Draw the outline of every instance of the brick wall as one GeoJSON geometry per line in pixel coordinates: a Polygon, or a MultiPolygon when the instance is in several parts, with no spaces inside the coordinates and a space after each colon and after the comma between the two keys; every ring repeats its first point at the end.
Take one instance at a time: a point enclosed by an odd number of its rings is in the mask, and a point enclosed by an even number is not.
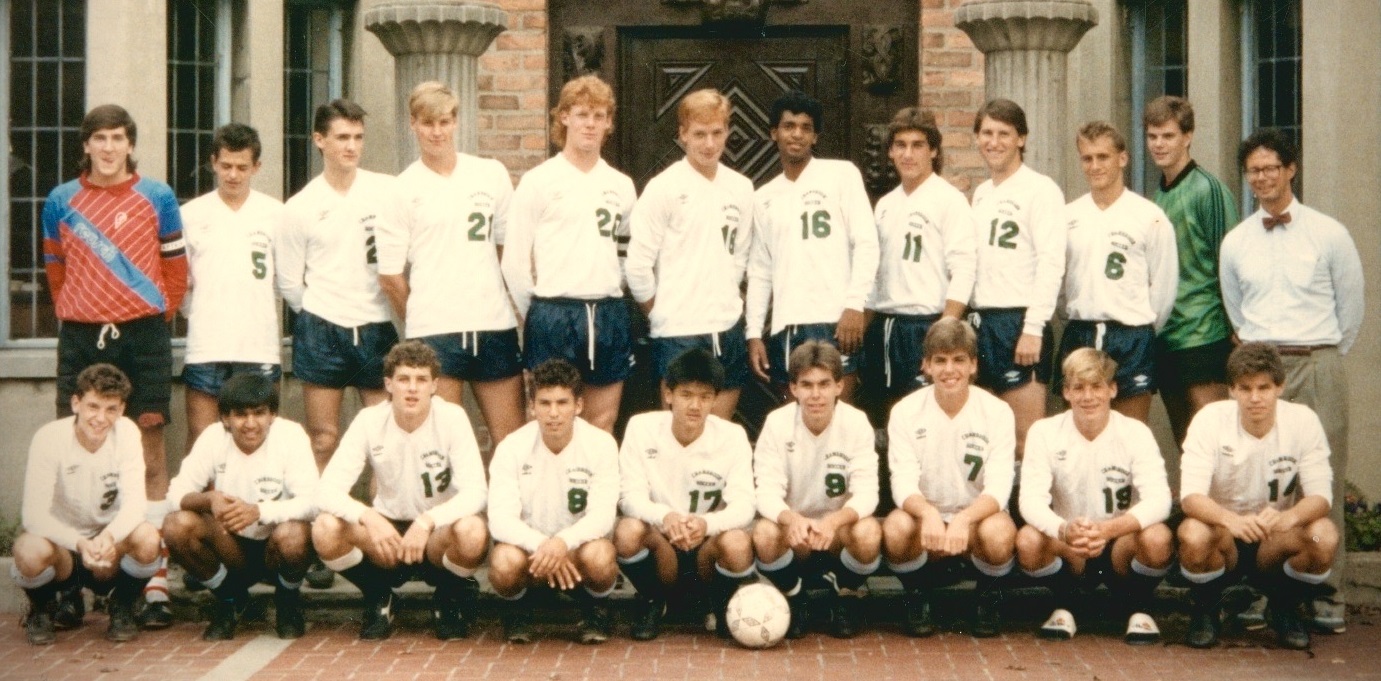
{"type": "MultiPolygon", "coordinates": [[[[516,179],[525,171],[539,163],[548,156],[546,101],[547,25],[546,0],[494,0],[509,14],[508,28],[479,62],[480,154],[502,160],[516,179]]],[[[921,0],[921,76],[922,106],[935,109],[942,124],[946,161],[945,176],[967,194],[987,175],[973,144],[972,126],[973,114],[983,102],[983,58],[965,34],[953,26],[953,10],[965,0],[921,0]]]]}

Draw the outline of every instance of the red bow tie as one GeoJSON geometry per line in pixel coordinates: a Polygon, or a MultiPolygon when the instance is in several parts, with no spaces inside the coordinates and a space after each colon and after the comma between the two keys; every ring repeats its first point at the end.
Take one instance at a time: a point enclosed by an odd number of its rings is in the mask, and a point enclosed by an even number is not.
{"type": "Polygon", "coordinates": [[[1291,215],[1287,212],[1277,216],[1266,215],[1263,219],[1263,224],[1266,230],[1271,230],[1278,226],[1285,225],[1291,222],[1291,215]]]}

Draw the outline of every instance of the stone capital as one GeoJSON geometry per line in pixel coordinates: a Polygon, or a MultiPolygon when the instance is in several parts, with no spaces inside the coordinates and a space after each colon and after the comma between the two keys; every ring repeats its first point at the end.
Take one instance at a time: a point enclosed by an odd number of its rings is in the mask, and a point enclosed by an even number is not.
{"type": "Polygon", "coordinates": [[[1015,50],[1069,52],[1076,46],[1086,31],[1098,23],[1098,11],[1086,0],[971,0],[958,8],[954,14],[955,25],[966,33],[977,48],[985,54],[1015,50]]]}
{"type": "Polygon", "coordinates": [[[388,51],[396,57],[419,54],[459,54],[478,58],[486,50],[495,37],[506,28],[507,14],[495,5],[464,0],[428,0],[420,2],[398,2],[377,6],[366,11],[364,15],[365,28],[376,35],[388,51]]]}

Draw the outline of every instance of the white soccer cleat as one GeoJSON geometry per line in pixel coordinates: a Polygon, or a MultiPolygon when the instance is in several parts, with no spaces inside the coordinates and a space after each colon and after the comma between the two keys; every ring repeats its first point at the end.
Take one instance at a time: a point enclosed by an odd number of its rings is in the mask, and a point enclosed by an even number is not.
{"type": "Polygon", "coordinates": [[[1062,608],[1053,611],[1046,621],[1042,625],[1039,632],[1042,637],[1059,640],[1071,640],[1077,631],[1075,620],[1071,612],[1062,608]]]}
{"type": "Polygon", "coordinates": [[[1160,633],[1155,620],[1147,614],[1139,612],[1132,614],[1129,619],[1124,639],[1128,644],[1137,645],[1147,645],[1159,641],[1160,633]]]}

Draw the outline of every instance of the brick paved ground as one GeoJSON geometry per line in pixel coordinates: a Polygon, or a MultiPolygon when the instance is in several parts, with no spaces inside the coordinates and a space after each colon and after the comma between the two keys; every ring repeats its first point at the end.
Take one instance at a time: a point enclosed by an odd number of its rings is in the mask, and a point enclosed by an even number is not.
{"type": "MultiPolygon", "coordinates": [[[[16,616],[0,618],[0,679],[121,680],[263,679],[267,681],[345,681],[349,679],[413,679],[419,681],[474,679],[569,681],[580,679],[773,679],[806,680],[1047,679],[1195,679],[1268,681],[1278,679],[1381,679],[1381,625],[1381,612],[1354,611],[1348,634],[1316,637],[1312,652],[1277,650],[1269,633],[1232,633],[1218,649],[1198,652],[1176,643],[1137,648],[1121,643],[1119,624],[1099,624],[1082,617],[1080,635],[1070,642],[1044,642],[1031,634],[1041,602],[1029,603],[1010,614],[1006,636],[980,641],[963,634],[954,618],[963,607],[956,602],[941,608],[949,632],[919,641],[898,634],[896,599],[879,599],[873,629],[854,640],[840,641],[819,633],[766,651],[747,651],[727,644],[686,624],[676,624],[657,642],[636,643],[624,638],[626,631],[603,646],[582,646],[572,642],[574,612],[554,610],[555,623],[538,626],[539,642],[524,647],[503,644],[492,604],[485,607],[480,628],[470,640],[443,643],[430,638],[423,601],[415,598],[406,603],[399,632],[387,642],[358,642],[352,609],[338,607],[315,613],[307,636],[295,642],[278,642],[268,621],[249,623],[235,642],[211,644],[199,640],[202,622],[185,622],[163,632],[146,632],[135,643],[114,645],[103,640],[104,615],[94,614],[82,630],[61,633],[58,644],[40,649],[26,645],[16,616]]],[[[1168,640],[1179,642],[1186,622],[1182,616],[1161,616],[1168,640]]]]}

